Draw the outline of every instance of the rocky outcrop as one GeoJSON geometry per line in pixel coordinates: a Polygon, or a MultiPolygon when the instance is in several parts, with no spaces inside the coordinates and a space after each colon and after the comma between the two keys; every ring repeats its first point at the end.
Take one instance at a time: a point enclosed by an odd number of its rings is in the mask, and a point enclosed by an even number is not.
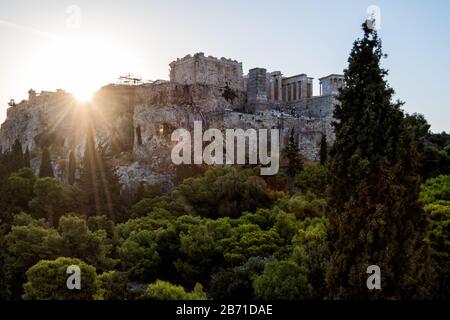
{"type": "Polygon", "coordinates": [[[7,118],[0,128],[0,144],[3,150],[9,150],[16,139],[20,141],[24,149],[28,147],[32,158],[32,165],[37,174],[41,153],[44,147],[49,148],[55,173],[61,181],[67,182],[67,171],[69,155],[73,151],[79,169],[83,158],[88,127],[92,127],[96,143],[107,151],[124,187],[134,188],[141,182],[148,183],[161,182],[170,188],[174,183],[176,168],[169,158],[173,144],[170,139],[172,131],[178,128],[192,129],[194,121],[202,121],[205,129],[211,127],[220,129],[231,128],[279,128],[281,133],[281,147],[286,143],[291,128],[295,129],[301,151],[304,157],[311,160],[318,160],[319,141],[323,133],[332,136],[331,129],[333,98],[329,101],[317,101],[315,105],[296,102],[295,106],[271,104],[265,111],[248,114],[244,112],[246,105],[246,92],[223,87],[201,84],[184,85],[171,82],[136,86],[110,85],[100,90],[89,105],[79,103],[69,94],[62,92],[34,94],[30,99],[8,109],[7,118]]]}

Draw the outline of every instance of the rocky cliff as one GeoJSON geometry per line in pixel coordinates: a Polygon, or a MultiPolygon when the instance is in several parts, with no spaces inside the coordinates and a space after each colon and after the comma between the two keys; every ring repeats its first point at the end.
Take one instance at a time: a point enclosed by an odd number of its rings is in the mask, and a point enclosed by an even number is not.
{"type": "Polygon", "coordinates": [[[53,92],[44,92],[39,95],[30,95],[29,99],[9,108],[7,112],[7,118],[1,126],[0,135],[0,144],[3,151],[9,150],[16,140],[20,141],[24,150],[28,148],[31,154],[31,165],[37,173],[43,148],[49,149],[55,174],[62,182],[67,182],[67,173],[69,154],[73,151],[79,169],[83,158],[88,125],[92,127],[97,145],[108,150],[111,162],[125,187],[133,188],[142,182],[149,184],[156,182],[161,182],[169,187],[174,184],[175,167],[170,160],[170,154],[173,143],[170,138],[173,131],[178,128],[192,129],[194,121],[203,121],[203,128],[233,129],[262,128],[279,128],[281,136],[280,144],[285,146],[291,128],[295,128],[301,152],[305,158],[314,161],[318,160],[319,142],[322,134],[326,134],[331,142],[333,135],[331,126],[334,97],[319,97],[320,101],[309,100],[304,103],[298,102],[294,105],[273,105],[267,110],[252,114],[244,113],[247,93],[203,84],[182,85],[171,82],[134,86],[110,85],[101,89],[89,104],[78,103],[71,95],[63,91],[53,92]]]}

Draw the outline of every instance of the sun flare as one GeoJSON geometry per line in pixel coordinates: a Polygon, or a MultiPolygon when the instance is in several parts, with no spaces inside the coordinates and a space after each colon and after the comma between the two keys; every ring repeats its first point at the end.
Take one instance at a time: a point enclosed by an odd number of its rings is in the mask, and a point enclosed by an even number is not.
{"type": "Polygon", "coordinates": [[[84,103],[89,102],[91,101],[95,91],[95,89],[87,87],[82,87],[78,88],[74,88],[72,91],[72,94],[75,99],[79,102],[84,103]]]}
{"type": "Polygon", "coordinates": [[[28,66],[32,79],[31,83],[39,83],[39,87],[45,90],[52,88],[57,89],[62,89],[73,94],[74,98],[79,102],[87,103],[93,98],[94,93],[103,86],[115,81],[120,74],[130,69],[138,69],[137,65],[139,61],[129,56],[111,43],[105,40],[79,37],[81,38],[70,38],[53,41],[36,53],[34,62],[30,61],[28,66]]]}
{"type": "Polygon", "coordinates": [[[93,96],[94,92],[94,90],[89,88],[78,88],[80,89],[75,89],[72,94],[77,101],[81,103],[85,103],[90,102],[93,96]]]}

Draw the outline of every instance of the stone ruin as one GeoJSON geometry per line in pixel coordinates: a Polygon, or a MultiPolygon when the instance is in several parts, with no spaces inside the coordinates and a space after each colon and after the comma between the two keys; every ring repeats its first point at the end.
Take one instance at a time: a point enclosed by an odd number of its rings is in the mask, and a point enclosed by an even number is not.
{"type": "MultiPolygon", "coordinates": [[[[244,76],[242,63],[224,58],[219,59],[198,53],[170,62],[170,80],[133,85],[111,84],[99,89],[91,103],[98,117],[92,117],[87,120],[93,127],[97,144],[110,149],[111,161],[124,187],[134,188],[141,183],[149,184],[159,182],[170,188],[174,185],[177,168],[170,160],[171,142],[171,132],[177,128],[192,129],[194,121],[203,121],[203,128],[234,129],[269,129],[276,128],[280,130],[280,148],[286,147],[291,130],[294,130],[295,138],[304,160],[319,161],[320,140],[325,134],[330,144],[334,141],[332,122],[338,89],[344,85],[343,75],[333,74],[320,79],[320,95],[315,96],[313,92],[313,79],[304,74],[284,78],[280,71],[270,72],[263,68],[253,68],[244,76]]],[[[9,150],[17,138],[21,142],[24,150],[28,147],[32,158],[31,163],[37,174],[40,163],[40,156],[44,147],[49,148],[54,172],[61,181],[67,183],[67,170],[69,154],[74,153],[79,171],[86,141],[86,124],[79,120],[81,113],[86,113],[85,109],[77,107],[72,95],[62,90],[37,94],[34,90],[29,90],[29,99],[13,105],[7,111],[7,117],[0,130],[0,147],[4,150],[9,150]]]]}
{"type": "MultiPolygon", "coordinates": [[[[235,60],[223,58],[219,59],[211,56],[206,57],[203,53],[196,53],[177,60],[170,63],[170,82],[188,85],[200,84],[232,89],[241,92],[245,92],[247,101],[244,112],[255,113],[259,111],[280,110],[293,111],[303,109],[313,105],[323,110],[332,109],[334,105],[327,104],[330,100],[323,97],[336,96],[344,83],[344,75],[333,74],[319,79],[320,85],[320,96],[313,96],[313,78],[303,74],[286,77],[279,71],[269,72],[263,68],[252,68],[247,75],[243,75],[242,63],[235,60]]],[[[322,112],[312,112],[317,115],[322,112]]]]}
{"type": "Polygon", "coordinates": [[[188,85],[196,83],[200,84],[224,87],[227,86],[234,90],[243,91],[244,87],[243,71],[242,64],[234,60],[224,58],[218,59],[211,56],[206,57],[203,53],[197,53],[192,56],[188,55],[182,59],[178,59],[170,63],[170,82],[179,83],[188,85]]]}

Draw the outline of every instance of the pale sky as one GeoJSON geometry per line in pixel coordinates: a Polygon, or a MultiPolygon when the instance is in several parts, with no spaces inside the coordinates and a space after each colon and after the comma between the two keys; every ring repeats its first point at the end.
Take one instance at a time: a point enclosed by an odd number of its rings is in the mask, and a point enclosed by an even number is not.
{"type": "MultiPolygon", "coordinates": [[[[410,113],[416,112],[424,114],[435,132],[450,131],[450,34],[450,1],[441,0],[424,1],[420,0],[372,1],[359,0],[329,1],[200,0],[94,1],[52,1],[48,0],[32,1],[0,1],[0,122],[4,121],[8,102],[12,97],[17,101],[25,99],[30,88],[40,91],[61,88],[79,95],[96,90],[102,86],[115,81],[120,74],[131,72],[140,75],[145,79],[168,79],[169,64],[173,59],[198,52],[219,57],[233,58],[243,63],[245,73],[253,67],[265,67],[270,71],[279,70],[286,76],[304,73],[317,79],[332,73],[342,73],[354,40],[361,35],[360,25],[367,16],[366,10],[369,5],[377,5],[381,11],[381,36],[385,53],[390,55],[383,65],[390,70],[389,83],[396,91],[396,97],[406,102],[405,110],[410,113]],[[80,9],[79,20],[76,8],[80,9]]],[[[319,93],[316,79],[315,94],[319,93]]]]}

